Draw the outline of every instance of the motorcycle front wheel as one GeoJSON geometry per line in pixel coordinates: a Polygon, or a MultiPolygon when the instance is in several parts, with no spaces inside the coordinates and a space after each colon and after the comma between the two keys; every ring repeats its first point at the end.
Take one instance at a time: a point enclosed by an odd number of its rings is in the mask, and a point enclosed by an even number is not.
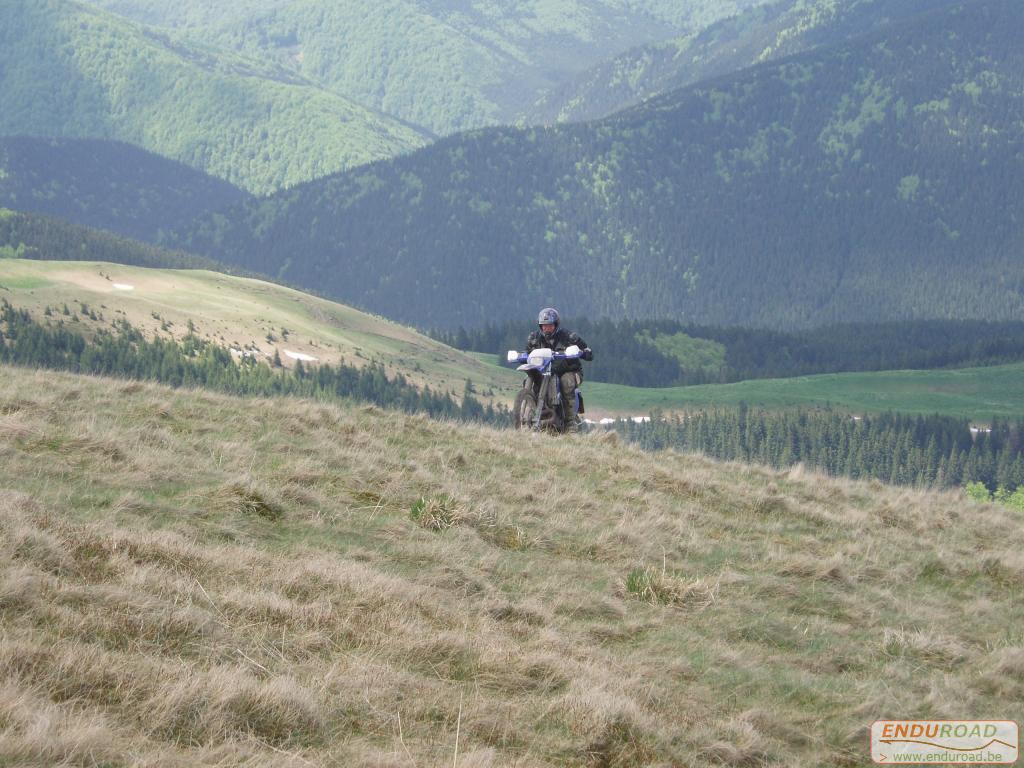
{"type": "MultiPolygon", "coordinates": [[[[514,425],[516,429],[523,429],[530,430],[537,427],[536,418],[537,398],[533,391],[532,386],[526,386],[518,393],[514,403],[513,410],[514,425]]],[[[550,407],[546,407],[542,413],[539,427],[541,431],[561,431],[561,419],[550,407]]]]}
{"type": "Polygon", "coordinates": [[[535,423],[537,403],[536,398],[531,388],[524,387],[519,392],[516,397],[513,408],[514,426],[517,429],[532,429],[535,423]]]}

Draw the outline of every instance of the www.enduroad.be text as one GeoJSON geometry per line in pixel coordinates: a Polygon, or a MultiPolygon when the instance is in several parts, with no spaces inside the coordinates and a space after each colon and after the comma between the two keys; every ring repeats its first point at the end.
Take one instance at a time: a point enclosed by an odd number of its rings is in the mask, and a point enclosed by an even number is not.
{"type": "Polygon", "coordinates": [[[1002,753],[987,751],[975,752],[952,752],[948,751],[923,754],[917,753],[897,753],[893,755],[893,762],[898,763],[958,763],[963,764],[996,763],[1004,762],[1005,758],[1002,753]]]}

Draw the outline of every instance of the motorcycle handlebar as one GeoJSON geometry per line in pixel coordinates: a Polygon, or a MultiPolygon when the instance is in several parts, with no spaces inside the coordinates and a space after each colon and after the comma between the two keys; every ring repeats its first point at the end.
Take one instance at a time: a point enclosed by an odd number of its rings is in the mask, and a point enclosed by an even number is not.
{"type": "MultiPolygon", "coordinates": [[[[579,349],[575,354],[569,354],[565,352],[553,352],[551,356],[551,360],[578,359],[588,360],[587,353],[591,350],[587,349],[579,349]]],[[[530,352],[523,352],[521,353],[511,350],[507,354],[507,362],[512,363],[523,363],[528,361],[530,352]]]]}

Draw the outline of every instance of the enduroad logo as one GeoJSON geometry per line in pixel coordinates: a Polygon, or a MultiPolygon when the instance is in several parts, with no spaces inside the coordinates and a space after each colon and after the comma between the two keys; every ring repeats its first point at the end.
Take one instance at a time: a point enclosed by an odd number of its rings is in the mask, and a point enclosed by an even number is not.
{"type": "Polygon", "coordinates": [[[871,731],[872,760],[879,764],[1014,764],[1019,754],[1019,734],[1017,722],[1009,721],[960,721],[940,720],[905,721],[884,720],[873,723],[871,731]]]}

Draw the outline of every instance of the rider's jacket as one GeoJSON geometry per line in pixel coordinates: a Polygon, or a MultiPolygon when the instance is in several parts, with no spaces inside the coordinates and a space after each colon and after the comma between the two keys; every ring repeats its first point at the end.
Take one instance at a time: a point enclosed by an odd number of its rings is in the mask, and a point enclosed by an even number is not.
{"type": "MultiPolygon", "coordinates": [[[[570,346],[575,345],[582,349],[587,349],[588,345],[575,333],[563,329],[559,329],[548,339],[538,330],[531,333],[527,340],[527,351],[545,347],[557,352],[563,352],[570,346]]],[[[568,372],[577,372],[583,370],[579,358],[569,360],[557,360],[552,363],[552,373],[559,376],[568,372]]]]}

